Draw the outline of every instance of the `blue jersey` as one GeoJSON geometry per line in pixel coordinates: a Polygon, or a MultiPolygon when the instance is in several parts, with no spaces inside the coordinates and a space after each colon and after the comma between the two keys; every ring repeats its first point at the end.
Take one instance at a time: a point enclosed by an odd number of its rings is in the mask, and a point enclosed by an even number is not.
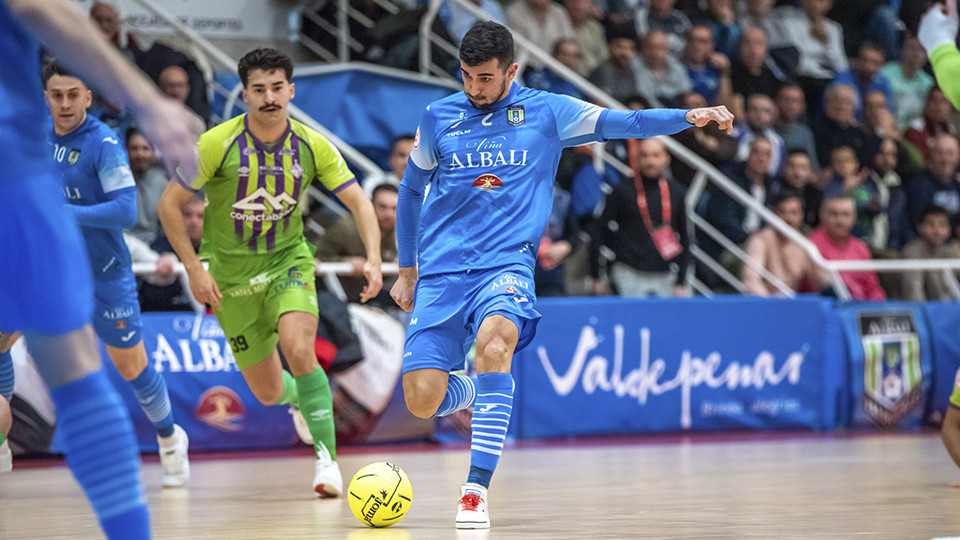
{"type": "MultiPolygon", "coordinates": [[[[71,218],[65,219],[61,185],[46,144],[49,113],[44,103],[40,74],[40,46],[12,16],[6,4],[0,0],[0,145],[4,150],[4,163],[0,170],[0,196],[8,205],[7,211],[0,213],[0,234],[5,239],[0,244],[0,329],[18,329],[52,335],[74,330],[89,322],[93,308],[92,284],[78,228],[71,218]]],[[[37,362],[49,362],[48,358],[38,358],[37,362]]]]}
{"type": "Polygon", "coordinates": [[[397,226],[401,268],[419,265],[419,275],[427,275],[521,264],[532,269],[551,210],[556,171],[562,148],[611,138],[640,137],[674,133],[690,126],[682,110],[612,111],[567,96],[538,91],[514,84],[504,98],[484,109],[474,108],[462,91],[431,104],[423,114],[402,184],[397,226]],[[429,190],[419,215],[410,215],[409,200],[414,207],[429,182],[429,190]]]}
{"type": "Polygon", "coordinates": [[[53,135],[54,158],[61,172],[67,201],[71,206],[88,207],[114,202],[113,206],[99,206],[90,217],[88,209],[74,208],[80,224],[95,281],[110,281],[122,277],[131,271],[131,258],[122,234],[122,229],[131,227],[136,218],[135,194],[136,188],[125,148],[115,133],[104,123],[88,115],[80,126],[67,135],[53,135]]]}

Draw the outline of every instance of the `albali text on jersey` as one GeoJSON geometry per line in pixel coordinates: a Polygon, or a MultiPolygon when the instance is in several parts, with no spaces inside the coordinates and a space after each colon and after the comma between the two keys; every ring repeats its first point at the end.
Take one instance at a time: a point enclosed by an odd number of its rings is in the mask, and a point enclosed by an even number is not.
{"type": "Polygon", "coordinates": [[[131,258],[121,231],[134,225],[137,215],[135,182],[131,172],[126,151],[117,134],[102,122],[88,115],[76,129],[65,135],[52,134],[54,160],[62,176],[63,186],[69,209],[73,211],[81,228],[95,281],[106,281],[120,277],[131,271],[131,258]]]}
{"type": "Polygon", "coordinates": [[[397,220],[398,247],[401,267],[418,266],[420,276],[521,263],[532,268],[552,206],[552,189],[562,148],[617,138],[639,138],[672,134],[691,126],[685,119],[686,110],[660,109],[641,111],[621,111],[606,109],[566,96],[535,90],[513,84],[506,97],[486,108],[477,110],[461,91],[431,104],[423,114],[401,186],[397,220]],[[424,192],[428,182],[431,186],[424,202],[424,192]]]}
{"type": "Polygon", "coordinates": [[[219,280],[228,271],[231,281],[235,278],[253,278],[269,266],[271,256],[304,243],[302,217],[298,205],[311,182],[318,179],[326,189],[336,193],[356,181],[339,152],[324,136],[294,120],[288,120],[288,129],[275,143],[268,145],[256,138],[249,129],[247,113],[215,126],[199,138],[199,175],[190,182],[177,178],[182,185],[193,192],[204,188],[207,204],[205,211],[201,257],[210,261],[210,273],[219,280]]]}

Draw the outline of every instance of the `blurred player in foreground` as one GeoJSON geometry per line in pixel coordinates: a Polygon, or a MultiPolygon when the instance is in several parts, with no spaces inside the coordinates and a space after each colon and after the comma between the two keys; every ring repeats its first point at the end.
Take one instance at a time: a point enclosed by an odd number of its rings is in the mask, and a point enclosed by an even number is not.
{"type": "Polygon", "coordinates": [[[108,538],[150,538],[149,519],[139,467],[139,455],[128,413],[103,372],[96,339],[90,324],[93,307],[93,290],[90,269],[77,222],[63,205],[63,186],[50,158],[45,127],[47,122],[39,76],[39,39],[52,53],[115,101],[134,112],[139,124],[172,166],[180,165],[187,176],[196,170],[196,157],[192,142],[201,128],[188,110],[161,96],[156,86],[119,55],[69,0],[1,0],[0,5],[0,143],[5,149],[5,162],[0,175],[0,197],[8,204],[0,217],[0,327],[20,329],[55,404],[67,463],[92,505],[108,538]]]}

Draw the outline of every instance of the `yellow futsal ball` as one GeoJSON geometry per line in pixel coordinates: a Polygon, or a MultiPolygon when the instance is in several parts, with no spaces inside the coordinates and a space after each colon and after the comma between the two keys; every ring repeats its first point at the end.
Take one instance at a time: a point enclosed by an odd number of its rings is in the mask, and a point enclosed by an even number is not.
{"type": "Polygon", "coordinates": [[[352,479],[348,488],[348,500],[350,508],[356,518],[370,527],[387,527],[399,521],[406,513],[412,502],[412,486],[405,472],[396,465],[385,462],[376,462],[361,468],[352,479]]]}

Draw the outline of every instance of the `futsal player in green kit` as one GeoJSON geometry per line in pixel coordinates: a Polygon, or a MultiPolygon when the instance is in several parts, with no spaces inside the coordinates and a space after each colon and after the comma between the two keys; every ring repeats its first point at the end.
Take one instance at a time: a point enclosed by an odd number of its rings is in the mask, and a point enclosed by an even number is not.
{"type": "Polygon", "coordinates": [[[303,236],[303,225],[298,203],[314,179],[336,195],[354,214],[368,256],[364,269],[367,284],[360,297],[363,302],[377,295],[382,285],[379,227],[373,207],[337,150],[322,135],[287,117],[287,105],[294,96],[292,59],[273,49],[256,49],[239,60],[238,70],[249,112],[216,126],[202,135],[198,143],[200,166],[197,178],[170,181],[159,203],[159,214],[166,233],[187,271],[192,292],[197,300],[212,306],[247,384],[261,403],[299,407],[313,440],[317,456],[314,490],[322,497],[336,497],[342,490],[342,479],[336,460],[331,393],[326,375],[317,362],[314,349],[318,320],[312,247],[303,236]],[[183,223],[180,209],[201,187],[205,190],[206,205],[200,255],[196,254],[183,223]],[[277,348],[278,342],[294,376],[283,370],[277,348]],[[206,271],[200,260],[210,264],[206,271]]]}
{"type": "MultiPolygon", "coordinates": [[[[959,22],[957,0],[948,0],[945,4],[935,4],[924,14],[918,29],[918,37],[928,54],[939,86],[956,108],[960,108],[960,51],[956,45],[959,22]]],[[[960,370],[958,370],[954,387],[942,426],[942,440],[953,461],[960,467],[960,370]]]]}

